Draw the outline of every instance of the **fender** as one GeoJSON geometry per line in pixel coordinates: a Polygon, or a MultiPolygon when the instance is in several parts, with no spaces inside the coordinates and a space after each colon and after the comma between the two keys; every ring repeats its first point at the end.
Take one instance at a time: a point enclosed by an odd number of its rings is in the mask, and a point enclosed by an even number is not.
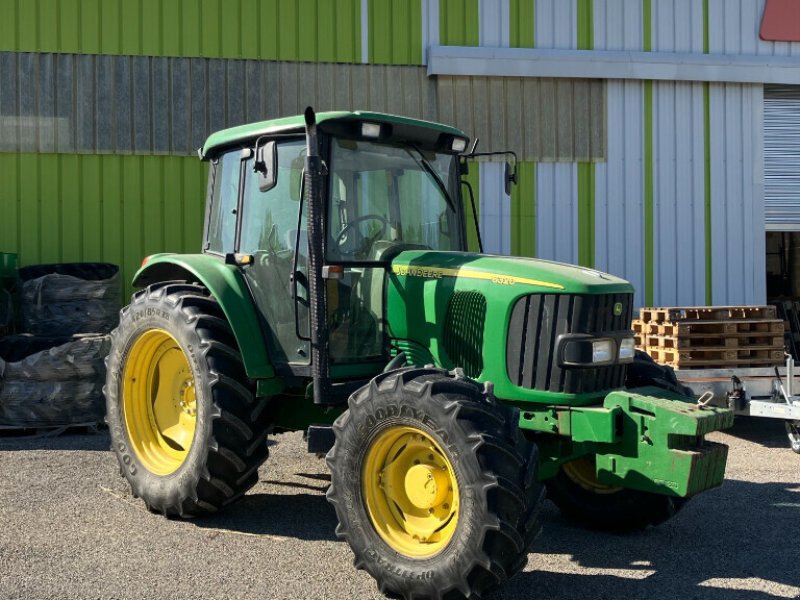
{"type": "Polygon", "coordinates": [[[133,281],[134,287],[142,287],[162,281],[179,280],[197,281],[203,284],[220,305],[232,329],[242,355],[246,372],[251,379],[274,378],[275,373],[269,357],[264,336],[261,333],[261,326],[247,285],[239,269],[235,266],[225,264],[221,257],[205,254],[155,254],[147,258],[145,263],[135,275],[133,281]]]}

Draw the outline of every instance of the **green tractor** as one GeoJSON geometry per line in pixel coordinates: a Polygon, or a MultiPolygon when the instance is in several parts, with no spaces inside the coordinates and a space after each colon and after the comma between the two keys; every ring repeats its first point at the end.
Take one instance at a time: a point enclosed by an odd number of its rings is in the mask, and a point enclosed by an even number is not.
{"type": "MultiPolygon", "coordinates": [[[[368,111],[315,113],[307,108],[305,115],[237,127],[213,134],[198,152],[210,169],[202,253],[150,255],[134,278],[139,290],[122,313],[108,361],[107,414],[113,448],[132,490],[153,511],[186,518],[215,512],[238,499],[252,487],[267,456],[267,433],[304,430],[311,453],[326,454],[332,480],[327,496],[339,519],[337,534],[351,546],[357,567],[370,572],[383,592],[407,598],[476,598],[501,585],[526,564],[529,547],[538,533],[545,489],[564,515],[590,527],[620,530],[643,527],[669,519],[691,496],[722,483],[728,447],[704,441],[705,434],[731,426],[732,412],[695,405],[668,370],[636,355],[631,327],[633,289],[626,281],[590,269],[537,260],[467,252],[468,228],[476,227],[472,190],[462,179],[475,152],[464,133],[450,126],[368,111]]],[[[507,163],[507,186],[514,180],[514,167],[507,163]]]]}

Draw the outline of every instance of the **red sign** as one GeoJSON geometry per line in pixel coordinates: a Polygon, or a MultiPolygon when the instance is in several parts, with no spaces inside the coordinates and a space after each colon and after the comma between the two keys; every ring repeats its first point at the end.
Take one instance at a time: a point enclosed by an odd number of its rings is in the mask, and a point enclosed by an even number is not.
{"type": "Polygon", "coordinates": [[[767,41],[793,41],[800,42],[800,0],[767,0],[760,28],[760,39],[767,41]]]}

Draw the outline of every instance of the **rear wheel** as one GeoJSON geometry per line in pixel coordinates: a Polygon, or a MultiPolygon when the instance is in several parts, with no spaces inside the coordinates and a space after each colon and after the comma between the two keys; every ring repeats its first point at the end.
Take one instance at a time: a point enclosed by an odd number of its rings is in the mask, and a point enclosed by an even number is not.
{"type": "Polygon", "coordinates": [[[113,332],[106,384],[107,417],[114,450],[134,494],[142,498],[150,509],[167,515],[192,516],[213,512],[242,496],[257,480],[257,469],[267,457],[265,400],[258,403],[248,382],[234,336],[219,306],[202,286],[182,283],[160,283],[136,294],[131,304],[122,311],[119,327],[113,332]]]}
{"type": "Polygon", "coordinates": [[[349,408],[333,425],[337,440],[327,459],[333,476],[327,499],[334,505],[339,521],[337,535],[347,540],[354,553],[356,567],[367,570],[376,580],[380,591],[406,598],[477,598],[505,582],[526,564],[528,547],[540,529],[539,516],[544,491],[537,479],[538,457],[535,445],[528,443],[518,431],[516,412],[496,402],[488,389],[459,375],[455,377],[442,370],[409,368],[384,373],[350,397],[349,408]]]}

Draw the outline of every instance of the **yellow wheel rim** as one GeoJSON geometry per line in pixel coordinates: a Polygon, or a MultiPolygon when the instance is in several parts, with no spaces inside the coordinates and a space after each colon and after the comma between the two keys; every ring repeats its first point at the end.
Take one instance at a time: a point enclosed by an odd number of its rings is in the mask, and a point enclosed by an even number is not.
{"type": "Polygon", "coordinates": [[[380,432],[367,448],[362,475],[362,490],[367,511],[375,529],[382,539],[397,552],[411,558],[427,558],[441,552],[451,540],[458,522],[459,494],[457,480],[451,464],[438,443],[424,431],[412,427],[394,426],[380,432]]]}
{"type": "Polygon", "coordinates": [[[617,492],[624,488],[616,486],[609,486],[599,482],[596,475],[596,466],[595,457],[593,456],[585,456],[564,464],[562,468],[565,474],[574,482],[583,488],[591,492],[598,494],[609,494],[617,492]]]}
{"type": "Polygon", "coordinates": [[[123,417],[135,455],[146,469],[156,475],[163,476],[173,473],[183,464],[190,450],[195,434],[197,405],[193,374],[185,353],[172,335],[162,329],[153,329],[145,332],[135,339],[128,353],[124,368],[122,393],[123,417]]]}

